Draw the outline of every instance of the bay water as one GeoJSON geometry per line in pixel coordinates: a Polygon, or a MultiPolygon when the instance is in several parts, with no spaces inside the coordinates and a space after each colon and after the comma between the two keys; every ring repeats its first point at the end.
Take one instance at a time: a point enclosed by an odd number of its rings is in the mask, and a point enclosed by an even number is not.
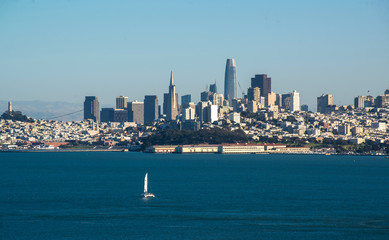
{"type": "Polygon", "coordinates": [[[301,155],[266,155],[174,154],[151,154],[118,152],[20,153],[0,153],[0,239],[284,239],[389,239],[389,160],[384,157],[301,155]],[[144,175],[149,172],[150,192],[155,194],[156,198],[142,199],[144,175]]]}

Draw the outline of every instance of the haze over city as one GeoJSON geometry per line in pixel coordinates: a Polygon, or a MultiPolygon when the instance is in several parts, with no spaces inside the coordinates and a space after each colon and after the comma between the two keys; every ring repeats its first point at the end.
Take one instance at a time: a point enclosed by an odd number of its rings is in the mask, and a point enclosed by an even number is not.
{"type": "Polygon", "coordinates": [[[354,96],[370,94],[374,96],[381,94],[389,85],[389,44],[389,1],[328,1],[322,2],[300,1],[296,2],[284,1],[245,1],[238,4],[233,1],[154,1],[150,2],[116,1],[109,4],[105,1],[38,1],[1,1],[0,6],[0,80],[3,84],[0,90],[0,100],[6,101],[37,100],[82,103],[86,95],[98,96],[102,104],[114,106],[115,97],[122,95],[128,96],[130,100],[143,100],[145,94],[156,94],[160,100],[168,89],[170,70],[174,71],[177,92],[181,95],[192,94],[193,100],[197,102],[206,86],[216,81],[219,92],[223,92],[225,61],[229,57],[236,59],[237,79],[246,92],[251,79],[256,74],[268,74],[272,79],[272,89],[279,93],[287,93],[295,89],[300,92],[302,104],[307,104],[315,111],[316,97],[324,93],[332,93],[336,105],[352,104],[354,96]]]}

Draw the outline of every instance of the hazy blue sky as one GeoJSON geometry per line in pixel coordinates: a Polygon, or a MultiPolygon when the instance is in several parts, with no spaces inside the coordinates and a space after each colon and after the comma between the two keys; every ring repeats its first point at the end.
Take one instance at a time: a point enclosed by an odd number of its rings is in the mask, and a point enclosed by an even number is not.
{"type": "Polygon", "coordinates": [[[354,96],[367,94],[368,89],[373,96],[381,94],[389,85],[389,0],[299,1],[157,1],[35,0],[0,0],[0,100],[35,100],[83,102],[85,95],[97,95],[103,105],[114,105],[116,95],[126,95],[131,100],[142,100],[145,94],[157,94],[161,103],[163,93],[168,91],[170,70],[173,70],[177,90],[180,96],[190,93],[195,101],[206,86],[216,80],[219,92],[223,93],[225,62],[227,58],[235,58],[237,66],[237,78],[246,92],[253,74],[267,73],[272,79],[272,90],[278,93],[286,93],[295,89],[301,93],[301,103],[308,103],[312,108],[316,103],[316,97],[324,93],[333,93],[335,104],[352,104],[354,96]]]}

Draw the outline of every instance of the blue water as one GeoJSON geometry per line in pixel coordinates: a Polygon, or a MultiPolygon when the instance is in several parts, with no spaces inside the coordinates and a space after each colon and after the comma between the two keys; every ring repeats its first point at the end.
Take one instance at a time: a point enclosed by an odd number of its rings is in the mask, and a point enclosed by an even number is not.
{"type": "Polygon", "coordinates": [[[284,155],[177,155],[173,154],[165,155],[134,153],[0,153],[0,239],[389,239],[389,160],[382,157],[284,155]],[[143,190],[143,180],[145,172],[149,172],[150,188],[157,198],[144,200],[140,196],[143,190]]]}

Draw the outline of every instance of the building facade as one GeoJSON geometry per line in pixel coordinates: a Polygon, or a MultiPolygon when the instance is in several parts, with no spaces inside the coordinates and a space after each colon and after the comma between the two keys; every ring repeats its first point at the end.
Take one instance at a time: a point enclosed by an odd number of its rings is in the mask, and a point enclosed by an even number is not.
{"type": "Polygon", "coordinates": [[[182,121],[195,120],[195,108],[189,107],[182,109],[182,121]]]}
{"type": "Polygon", "coordinates": [[[84,106],[84,120],[91,119],[96,122],[100,122],[100,107],[99,102],[97,96],[87,96],[85,97],[84,106]]]}
{"type": "Polygon", "coordinates": [[[122,123],[124,122],[128,122],[128,111],[123,109],[114,109],[114,115],[113,122],[118,122],[122,123]]]}
{"type": "Polygon", "coordinates": [[[218,120],[218,106],[216,105],[210,105],[206,107],[206,117],[205,122],[209,122],[212,123],[218,120]]]}
{"type": "Polygon", "coordinates": [[[114,116],[114,108],[102,108],[100,115],[101,118],[101,122],[113,122],[114,116]]]}
{"type": "Polygon", "coordinates": [[[248,100],[251,101],[257,101],[257,103],[260,99],[260,88],[258,87],[250,87],[249,89],[248,87],[247,97],[248,95],[248,100]]]}
{"type": "Polygon", "coordinates": [[[224,99],[223,94],[212,93],[209,97],[209,102],[210,100],[213,105],[222,106],[223,104],[224,99]]]}
{"type": "Polygon", "coordinates": [[[299,111],[301,110],[300,107],[300,94],[295,90],[293,90],[291,94],[291,109],[289,109],[293,112],[295,111],[299,111]]]}
{"type": "Polygon", "coordinates": [[[328,94],[324,95],[323,93],[323,95],[317,98],[317,112],[323,113],[327,113],[328,112],[327,108],[333,105],[333,96],[332,94],[328,94]]]}
{"type": "Polygon", "coordinates": [[[200,123],[204,122],[205,121],[206,121],[207,116],[206,107],[211,103],[207,102],[201,101],[196,105],[196,114],[198,117],[200,123]]]}
{"type": "Polygon", "coordinates": [[[355,97],[354,100],[354,108],[357,109],[361,109],[365,107],[365,103],[366,97],[364,96],[357,96],[359,97],[355,97]]]}
{"type": "Polygon", "coordinates": [[[387,89],[384,93],[384,95],[377,96],[377,97],[375,101],[375,106],[378,108],[384,108],[389,107],[389,89],[387,89]]]}
{"type": "Polygon", "coordinates": [[[213,94],[209,91],[204,91],[200,93],[200,100],[202,101],[206,101],[210,100],[210,96],[213,94]]]}
{"type": "Polygon", "coordinates": [[[251,79],[251,87],[259,87],[260,89],[260,95],[263,96],[267,96],[268,93],[271,93],[271,78],[269,77],[265,74],[259,74],[252,78],[251,79]]]}
{"type": "Polygon", "coordinates": [[[128,97],[120,96],[116,98],[116,108],[119,109],[126,109],[127,107],[128,97]]]}
{"type": "Polygon", "coordinates": [[[101,113],[101,122],[128,122],[128,111],[123,109],[106,108],[102,108],[101,113]]]}
{"type": "Polygon", "coordinates": [[[181,96],[181,102],[182,108],[184,108],[188,107],[190,102],[191,102],[191,96],[192,95],[189,94],[181,96]]]}
{"type": "Polygon", "coordinates": [[[175,120],[178,114],[178,101],[174,81],[173,74],[171,71],[169,90],[169,91],[166,101],[167,99],[166,108],[166,117],[168,121],[175,120]]]}
{"type": "Polygon", "coordinates": [[[231,101],[233,99],[237,97],[237,81],[236,66],[235,61],[232,57],[232,59],[227,59],[226,63],[225,76],[224,94],[224,98],[227,100],[231,101]]]}
{"type": "Polygon", "coordinates": [[[128,103],[128,118],[130,122],[136,122],[134,123],[139,124],[143,125],[144,123],[144,103],[142,102],[133,101],[128,103]]]}
{"type": "Polygon", "coordinates": [[[217,93],[217,89],[216,82],[215,83],[210,85],[209,91],[213,93],[217,93]]]}
{"type": "Polygon", "coordinates": [[[156,95],[146,95],[144,101],[144,124],[149,124],[153,122],[154,120],[158,119],[159,114],[158,107],[158,99],[156,95]]]}

